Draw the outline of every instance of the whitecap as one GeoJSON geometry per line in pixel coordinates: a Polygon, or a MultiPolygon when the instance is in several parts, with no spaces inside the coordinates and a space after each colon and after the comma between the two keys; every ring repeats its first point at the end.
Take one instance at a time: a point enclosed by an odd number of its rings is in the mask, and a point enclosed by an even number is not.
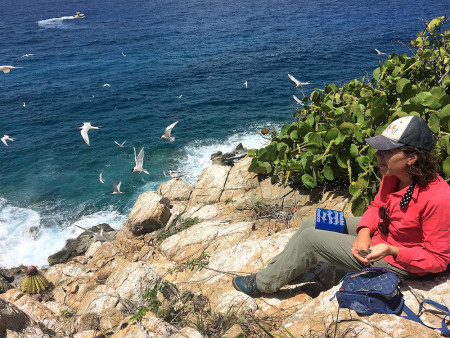
{"type": "MultiPolygon", "coordinates": [[[[261,129],[265,126],[257,125],[249,127],[247,131],[243,131],[232,134],[224,140],[212,139],[195,141],[185,146],[182,150],[183,155],[179,167],[174,169],[183,170],[186,174],[184,180],[191,184],[195,184],[204,168],[211,165],[211,155],[219,151],[226,153],[233,151],[239,143],[242,143],[243,147],[249,149],[254,148],[258,149],[267,144],[267,140],[257,131],[261,129]]],[[[279,125],[275,127],[279,129],[279,125]]]]}
{"type": "MultiPolygon", "coordinates": [[[[12,205],[6,200],[0,197],[0,267],[6,268],[10,268],[22,265],[30,265],[43,266],[48,265],[47,257],[64,248],[67,239],[72,238],[76,238],[83,230],[71,225],[67,222],[59,227],[44,227],[42,217],[37,211],[12,205]]],[[[87,228],[103,223],[108,223],[113,229],[120,229],[127,217],[114,210],[103,210],[92,214],[84,216],[75,222],[78,225],[87,228]]]]}

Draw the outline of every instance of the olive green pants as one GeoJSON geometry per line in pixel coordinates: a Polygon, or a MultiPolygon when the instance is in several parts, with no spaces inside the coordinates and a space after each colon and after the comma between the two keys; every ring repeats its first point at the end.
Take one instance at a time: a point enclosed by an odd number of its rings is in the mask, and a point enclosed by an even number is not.
{"type": "MultiPolygon", "coordinates": [[[[352,271],[359,271],[364,265],[356,259],[351,252],[352,245],[357,235],[356,230],[360,217],[346,217],[347,233],[344,234],[331,231],[319,230],[315,230],[315,218],[310,218],[304,221],[302,225],[289,241],[283,251],[272,259],[266,267],[257,273],[256,278],[257,286],[260,291],[266,293],[276,292],[280,288],[307,271],[315,265],[322,263],[352,271]]],[[[396,273],[400,278],[411,277],[416,275],[387,263],[383,259],[371,264],[371,266],[378,267],[382,267],[396,273]]]]}

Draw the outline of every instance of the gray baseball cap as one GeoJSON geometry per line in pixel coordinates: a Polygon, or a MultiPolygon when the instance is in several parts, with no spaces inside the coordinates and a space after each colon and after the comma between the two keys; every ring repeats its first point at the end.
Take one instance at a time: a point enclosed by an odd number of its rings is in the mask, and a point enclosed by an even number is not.
{"type": "Polygon", "coordinates": [[[407,145],[427,150],[431,150],[434,146],[434,137],[425,120],[418,116],[414,115],[412,116],[403,117],[393,121],[383,132],[381,135],[365,139],[369,145],[378,150],[389,150],[401,147],[407,145]]]}

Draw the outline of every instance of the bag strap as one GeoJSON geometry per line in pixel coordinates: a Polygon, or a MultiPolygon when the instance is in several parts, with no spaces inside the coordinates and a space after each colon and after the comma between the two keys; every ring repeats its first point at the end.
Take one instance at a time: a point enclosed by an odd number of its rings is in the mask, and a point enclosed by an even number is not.
{"type": "Polygon", "coordinates": [[[418,312],[416,315],[405,303],[403,310],[407,316],[400,316],[413,321],[421,324],[429,328],[433,329],[437,329],[441,331],[444,336],[450,337],[450,330],[446,324],[446,318],[449,317],[450,319],[450,313],[449,309],[445,306],[429,299],[425,299],[420,303],[418,312]],[[433,306],[442,311],[446,312],[446,314],[442,320],[441,328],[432,327],[426,324],[420,319],[419,314],[421,313],[424,303],[427,303],[433,306]]]}

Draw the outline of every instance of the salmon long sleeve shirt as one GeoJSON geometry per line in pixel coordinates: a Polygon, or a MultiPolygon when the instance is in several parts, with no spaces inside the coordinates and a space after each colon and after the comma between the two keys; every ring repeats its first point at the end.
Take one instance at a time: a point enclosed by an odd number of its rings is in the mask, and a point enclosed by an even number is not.
{"type": "Polygon", "coordinates": [[[392,255],[384,257],[383,260],[390,264],[420,276],[430,273],[437,273],[445,270],[450,262],[450,185],[439,176],[425,188],[415,187],[410,201],[407,207],[401,209],[400,204],[401,199],[408,187],[396,192],[394,190],[398,180],[397,176],[383,176],[378,193],[362,217],[357,228],[357,232],[364,227],[369,227],[373,245],[384,243],[398,247],[399,251],[395,260],[392,255]],[[382,222],[379,216],[379,208],[386,206],[389,217],[389,230],[387,236],[380,232],[377,225],[382,222]]]}

